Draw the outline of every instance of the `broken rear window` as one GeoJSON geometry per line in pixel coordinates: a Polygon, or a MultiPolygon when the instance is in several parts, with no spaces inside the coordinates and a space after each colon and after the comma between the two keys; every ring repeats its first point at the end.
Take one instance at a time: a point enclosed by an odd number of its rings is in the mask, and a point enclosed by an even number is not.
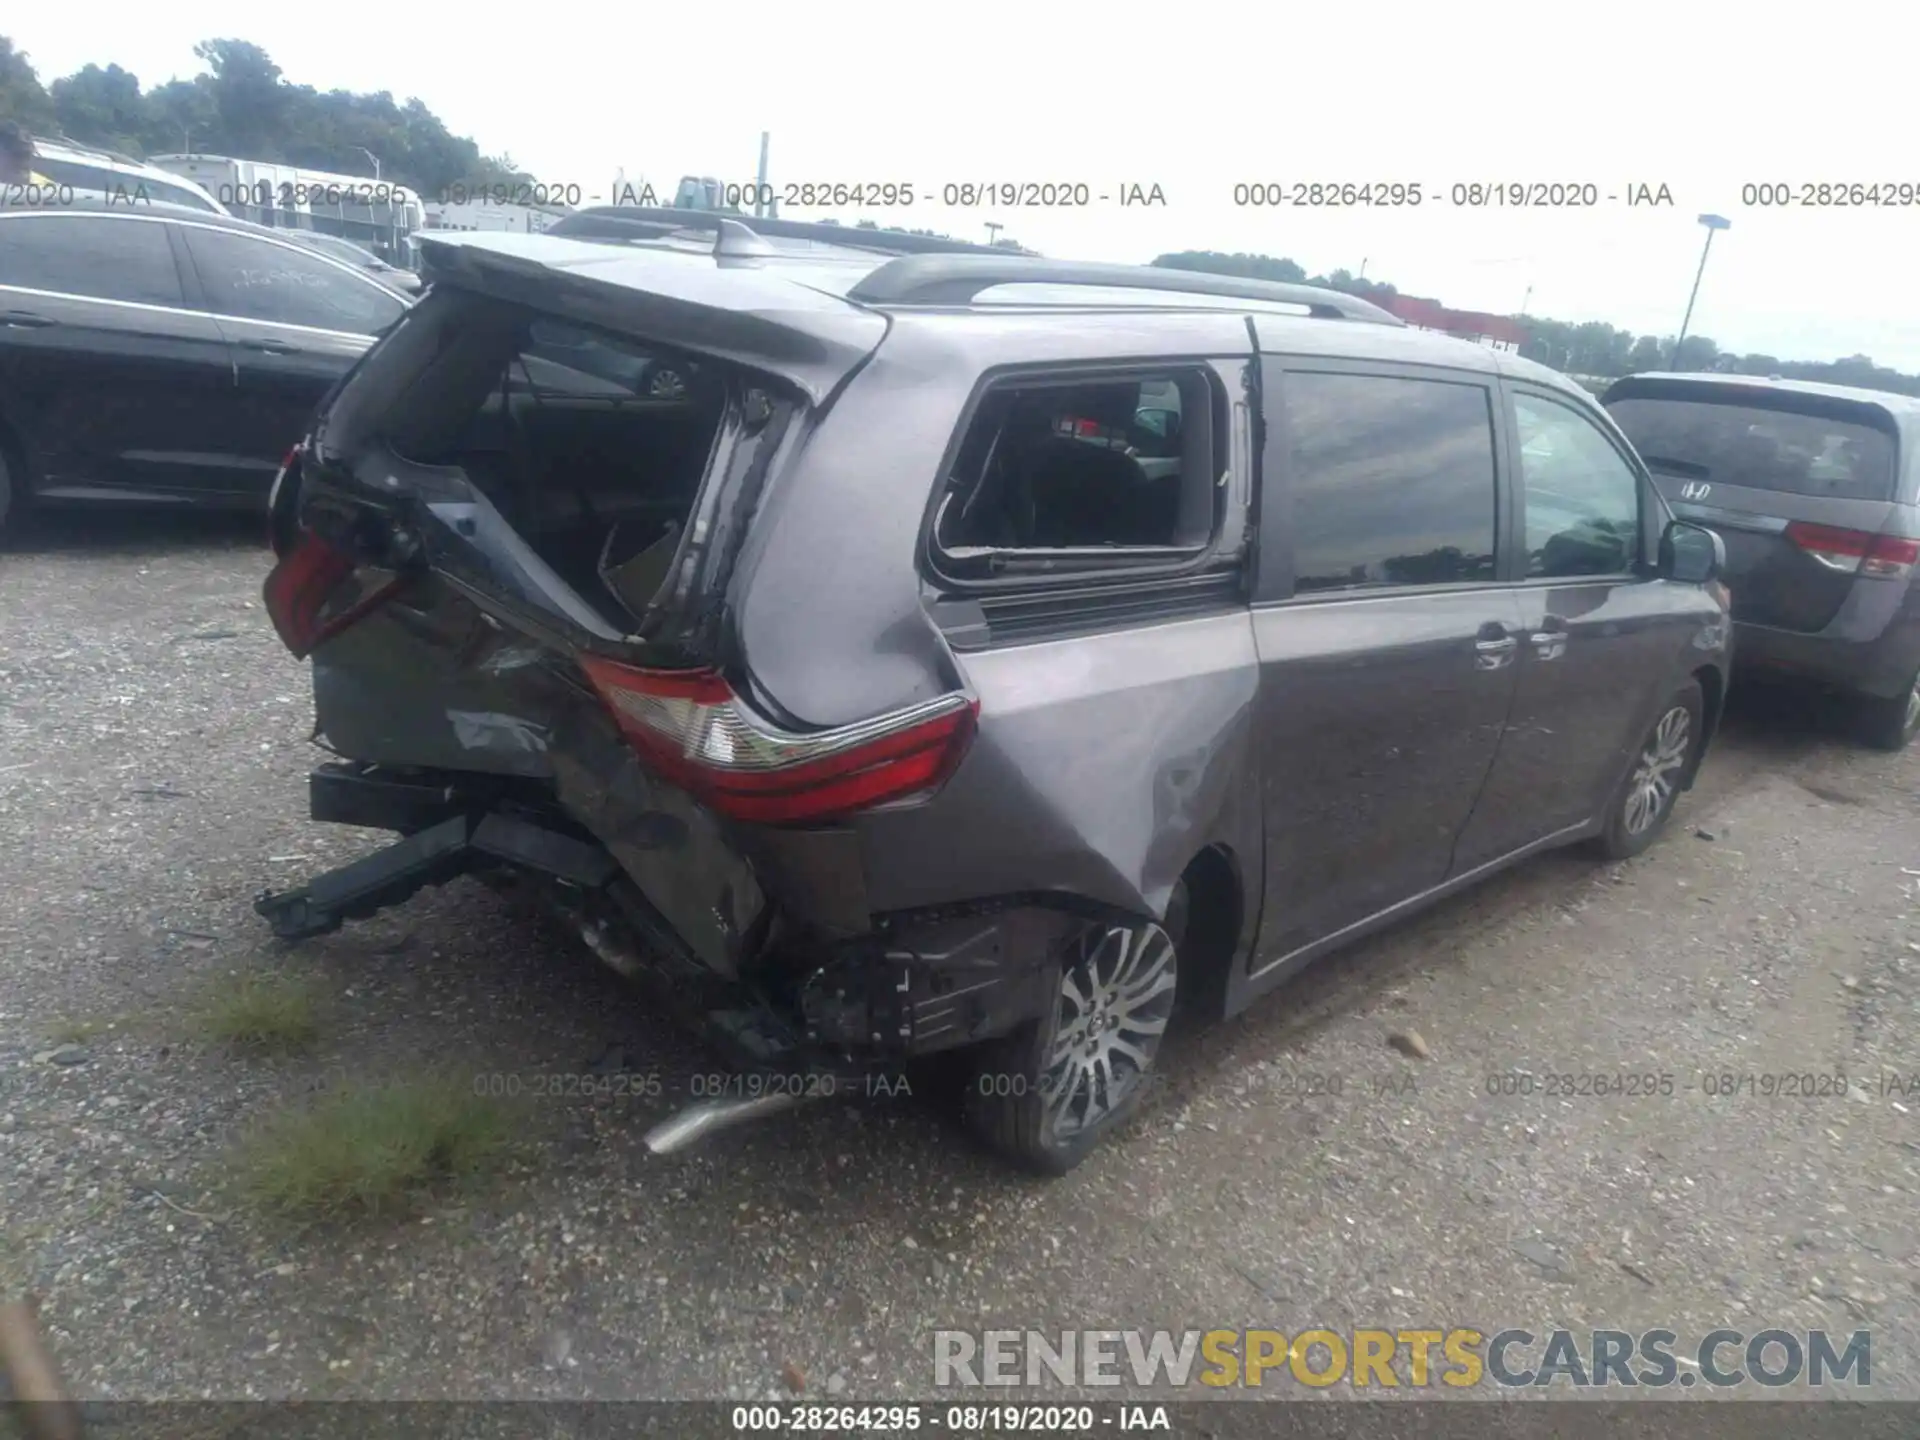
{"type": "Polygon", "coordinates": [[[700,492],[740,373],[729,366],[485,297],[445,289],[424,299],[344,385],[321,433],[329,448],[356,451],[371,438],[418,464],[458,467],[546,562],[582,595],[615,615],[631,616],[662,583],[700,492]]]}
{"type": "Polygon", "coordinates": [[[1198,370],[1114,379],[1026,381],[996,386],[985,395],[959,448],[935,521],[934,548],[945,569],[1026,552],[1054,552],[1058,565],[1072,565],[1071,551],[1090,564],[1133,551],[1194,551],[1210,543],[1216,519],[1213,388],[1198,370]]]}

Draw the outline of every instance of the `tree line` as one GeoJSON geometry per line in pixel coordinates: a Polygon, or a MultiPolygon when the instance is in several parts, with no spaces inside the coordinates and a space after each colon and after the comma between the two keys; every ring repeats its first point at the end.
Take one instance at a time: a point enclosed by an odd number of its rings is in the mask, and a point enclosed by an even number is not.
{"type": "Polygon", "coordinates": [[[358,93],[291,83],[262,47],[237,39],[211,39],[194,46],[206,72],[143,89],[137,76],[119,66],[92,64],[43,86],[29,59],[9,38],[0,35],[0,118],[15,119],[35,138],[59,138],[140,158],[155,154],[199,152],[290,164],[321,171],[372,178],[368,152],[380,159],[380,177],[431,195],[461,184],[476,185],[529,179],[506,155],[484,156],[472,139],[452,134],[419,98],[398,102],[390,92],[358,93]]]}
{"type": "MultiPolygon", "coordinates": [[[[1570,322],[1527,316],[1517,317],[1530,335],[1520,354],[1571,375],[1607,379],[1654,370],[1712,371],[1816,381],[1920,396],[1920,377],[1879,365],[1866,355],[1856,355],[1830,362],[1788,360],[1768,354],[1724,351],[1708,336],[1688,334],[1676,357],[1673,336],[1639,334],[1601,322],[1570,322]]],[[[1398,294],[1393,285],[1356,276],[1344,270],[1313,276],[1291,259],[1241,253],[1191,251],[1159,256],[1154,265],[1259,279],[1320,285],[1373,299],[1398,294]]]]}
{"type": "MultiPolygon", "coordinates": [[[[483,156],[474,140],[452,134],[418,97],[398,102],[390,92],[359,93],[292,83],[261,47],[238,39],[208,39],[194,48],[206,72],[143,89],[136,76],[117,65],[90,65],[43,86],[28,57],[0,35],[0,118],[14,118],[36,137],[58,137],[139,157],[162,153],[196,151],[287,163],[321,171],[370,176],[369,154],[379,157],[381,177],[430,195],[455,187],[531,179],[507,155],[483,156]]],[[[1672,337],[1638,334],[1601,322],[1580,323],[1524,317],[1529,337],[1521,354],[1571,374],[1605,379],[1655,369],[1713,370],[1824,381],[1920,396],[1920,375],[1902,374],[1859,354],[1831,362],[1792,361],[1769,355],[1725,352],[1708,336],[1690,334],[1676,357],[1672,337]]],[[[1393,285],[1339,269],[1316,276],[1291,259],[1258,254],[1188,251],[1158,256],[1156,266],[1322,286],[1381,299],[1398,293],[1393,285]]],[[[1011,236],[994,242],[1004,249],[1025,251],[1011,236]]],[[[878,228],[870,220],[854,228],[878,228]]]]}

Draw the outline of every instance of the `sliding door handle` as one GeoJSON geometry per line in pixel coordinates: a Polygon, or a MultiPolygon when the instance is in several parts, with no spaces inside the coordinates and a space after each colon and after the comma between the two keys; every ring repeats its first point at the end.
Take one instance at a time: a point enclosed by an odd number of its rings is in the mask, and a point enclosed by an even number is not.
{"type": "Polygon", "coordinates": [[[1517,648],[1517,639],[1510,635],[1497,638],[1483,638],[1475,641],[1476,668],[1487,670],[1501,669],[1510,663],[1517,648]]]}

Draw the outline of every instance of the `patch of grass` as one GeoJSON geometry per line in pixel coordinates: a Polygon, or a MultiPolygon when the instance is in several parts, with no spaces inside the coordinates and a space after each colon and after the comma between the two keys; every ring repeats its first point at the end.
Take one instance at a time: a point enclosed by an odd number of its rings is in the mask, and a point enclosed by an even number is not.
{"type": "Polygon", "coordinates": [[[82,1044],[111,1027],[111,1022],[100,1019],[74,1018],[63,1018],[56,1021],[48,1030],[48,1034],[54,1045],[82,1044]]]}
{"type": "Polygon", "coordinates": [[[426,1076],[340,1090],[311,1105],[275,1114],[244,1142],[235,1156],[235,1186],[241,1198],[260,1210],[284,1217],[310,1220],[404,1212],[435,1186],[476,1175],[506,1151],[510,1119],[500,1100],[473,1094],[470,1081],[426,1076]]]}
{"type": "Polygon", "coordinates": [[[319,1000],[315,985],[304,979],[285,975],[248,973],[235,981],[224,982],[211,989],[204,1000],[199,1018],[199,1026],[207,1038],[239,1048],[259,1052],[292,1052],[310,1048],[320,1033],[319,1000]]]}

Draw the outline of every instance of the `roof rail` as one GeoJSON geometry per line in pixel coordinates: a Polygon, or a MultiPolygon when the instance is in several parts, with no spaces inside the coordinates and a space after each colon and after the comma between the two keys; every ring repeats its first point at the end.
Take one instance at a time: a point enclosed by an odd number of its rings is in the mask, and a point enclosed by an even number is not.
{"type": "Polygon", "coordinates": [[[1387,311],[1356,296],[1321,287],[1249,279],[1164,267],[1048,260],[1037,257],[947,254],[903,256],[877,268],[847,293],[848,300],[873,305],[967,305],[986,289],[1009,284],[1031,284],[1152,291],[1266,301],[1306,307],[1315,318],[1342,319],[1400,327],[1405,323],[1387,311]]]}
{"type": "Polygon", "coordinates": [[[577,208],[543,233],[584,240],[621,241],[656,240],[690,231],[721,232],[735,226],[762,238],[805,240],[889,254],[975,254],[990,257],[1014,252],[936,236],[915,235],[902,231],[784,220],[686,208],[617,205],[577,208]]]}

